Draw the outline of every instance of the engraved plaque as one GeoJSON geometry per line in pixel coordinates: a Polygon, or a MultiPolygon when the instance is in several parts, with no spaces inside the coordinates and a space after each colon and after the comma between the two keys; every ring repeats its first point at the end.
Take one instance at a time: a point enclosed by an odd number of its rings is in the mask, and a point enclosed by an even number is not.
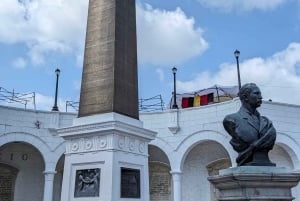
{"type": "Polygon", "coordinates": [[[121,198],[140,198],[140,170],[121,167],[121,198]]]}
{"type": "Polygon", "coordinates": [[[100,169],[98,168],[94,169],[87,169],[77,170],[76,173],[75,186],[74,197],[99,197],[100,183],[100,169]]]}

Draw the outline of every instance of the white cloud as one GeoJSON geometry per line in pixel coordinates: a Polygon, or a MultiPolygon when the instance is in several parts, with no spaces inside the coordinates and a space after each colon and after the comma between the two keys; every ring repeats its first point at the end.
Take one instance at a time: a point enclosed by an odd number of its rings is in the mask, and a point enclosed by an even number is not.
{"type": "Polygon", "coordinates": [[[35,101],[37,108],[38,109],[51,111],[52,108],[54,104],[54,97],[51,97],[43,95],[39,93],[36,93],[35,96],[35,101]]]}
{"type": "MultiPolygon", "coordinates": [[[[280,102],[299,104],[300,100],[300,43],[291,43],[285,50],[279,52],[268,58],[262,58],[258,57],[245,60],[240,63],[240,74],[242,83],[254,82],[261,88],[262,94],[265,100],[272,99],[273,101],[280,102]]],[[[215,84],[230,86],[237,85],[237,71],[236,64],[225,63],[220,65],[219,72],[213,73],[207,71],[197,75],[195,79],[190,81],[178,81],[177,86],[178,86],[178,90],[183,92],[198,90],[203,88],[210,87],[215,84]]]]}
{"type": "Polygon", "coordinates": [[[72,51],[76,52],[82,49],[84,42],[86,19],[88,0],[76,0],[76,2],[69,0],[18,0],[1,0],[0,9],[0,42],[9,44],[20,43],[25,43],[29,49],[28,54],[35,64],[43,63],[45,55],[50,52],[63,53],[72,51]]]}
{"type": "Polygon", "coordinates": [[[26,67],[27,63],[25,59],[21,57],[16,58],[13,62],[13,66],[16,68],[20,69],[24,69],[26,67]]]}
{"type": "Polygon", "coordinates": [[[164,73],[162,69],[158,68],[157,70],[156,68],[156,73],[157,73],[160,81],[164,81],[164,73]]]}
{"type": "Polygon", "coordinates": [[[286,2],[289,0],[196,0],[199,2],[203,5],[207,7],[213,8],[225,11],[227,12],[231,11],[235,11],[242,12],[240,11],[260,10],[264,10],[262,11],[270,10],[274,9],[286,2]]]}
{"type": "MultiPolygon", "coordinates": [[[[55,53],[73,53],[80,67],[82,64],[82,60],[84,41],[86,26],[86,18],[88,7],[88,0],[76,0],[76,3],[71,0],[5,0],[1,0],[0,9],[0,43],[12,44],[21,43],[26,44],[28,48],[28,55],[34,64],[43,64],[48,54],[55,53]]],[[[199,27],[195,27],[195,20],[186,16],[184,12],[179,8],[173,11],[154,9],[148,5],[137,5],[137,21],[138,39],[139,61],[148,63],[147,62],[158,65],[174,65],[187,60],[202,53],[208,48],[208,44],[203,37],[203,30],[199,27]]]]}
{"type": "MultiPolygon", "coordinates": [[[[54,106],[54,97],[50,96],[46,96],[42,94],[38,93],[35,93],[35,97],[36,109],[41,110],[51,111],[53,106],[54,106]]],[[[66,109],[66,100],[64,100],[60,98],[58,98],[57,105],[60,111],[64,112],[66,109]]]]}
{"type": "Polygon", "coordinates": [[[157,9],[153,9],[150,5],[138,5],[137,9],[138,51],[139,61],[143,63],[149,63],[157,65],[174,65],[187,60],[204,52],[208,48],[208,44],[203,37],[203,30],[199,27],[195,27],[195,20],[192,18],[188,18],[183,11],[179,8],[173,11],[169,11],[157,9]]]}

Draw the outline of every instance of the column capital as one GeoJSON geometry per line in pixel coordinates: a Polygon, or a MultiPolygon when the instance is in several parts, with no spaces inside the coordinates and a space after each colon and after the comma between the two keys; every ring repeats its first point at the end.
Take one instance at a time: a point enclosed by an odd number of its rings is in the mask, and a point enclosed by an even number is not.
{"type": "Polygon", "coordinates": [[[47,170],[43,171],[43,173],[44,175],[53,174],[53,175],[57,173],[57,171],[53,170],[47,170]]]}
{"type": "Polygon", "coordinates": [[[175,175],[176,174],[181,175],[182,173],[182,171],[180,170],[172,170],[171,169],[170,174],[175,175]]]}

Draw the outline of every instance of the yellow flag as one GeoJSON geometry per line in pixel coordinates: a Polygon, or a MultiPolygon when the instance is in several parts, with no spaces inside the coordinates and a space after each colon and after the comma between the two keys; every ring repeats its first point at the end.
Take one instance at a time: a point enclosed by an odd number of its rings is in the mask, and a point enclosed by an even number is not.
{"type": "Polygon", "coordinates": [[[195,107],[200,106],[200,96],[195,96],[194,98],[194,102],[193,106],[195,107]]]}

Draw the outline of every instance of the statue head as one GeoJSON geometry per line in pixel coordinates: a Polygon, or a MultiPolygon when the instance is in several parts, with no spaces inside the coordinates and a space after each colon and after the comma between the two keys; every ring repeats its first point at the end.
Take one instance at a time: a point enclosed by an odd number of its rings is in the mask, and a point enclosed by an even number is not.
{"type": "Polygon", "coordinates": [[[238,94],[239,97],[241,101],[243,106],[247,106],[252,108],[256,108],[260,106],[262,102],[262,98],[260,90],[256,84],[254,83],[247,83],[242,86],[238,94]]]}

